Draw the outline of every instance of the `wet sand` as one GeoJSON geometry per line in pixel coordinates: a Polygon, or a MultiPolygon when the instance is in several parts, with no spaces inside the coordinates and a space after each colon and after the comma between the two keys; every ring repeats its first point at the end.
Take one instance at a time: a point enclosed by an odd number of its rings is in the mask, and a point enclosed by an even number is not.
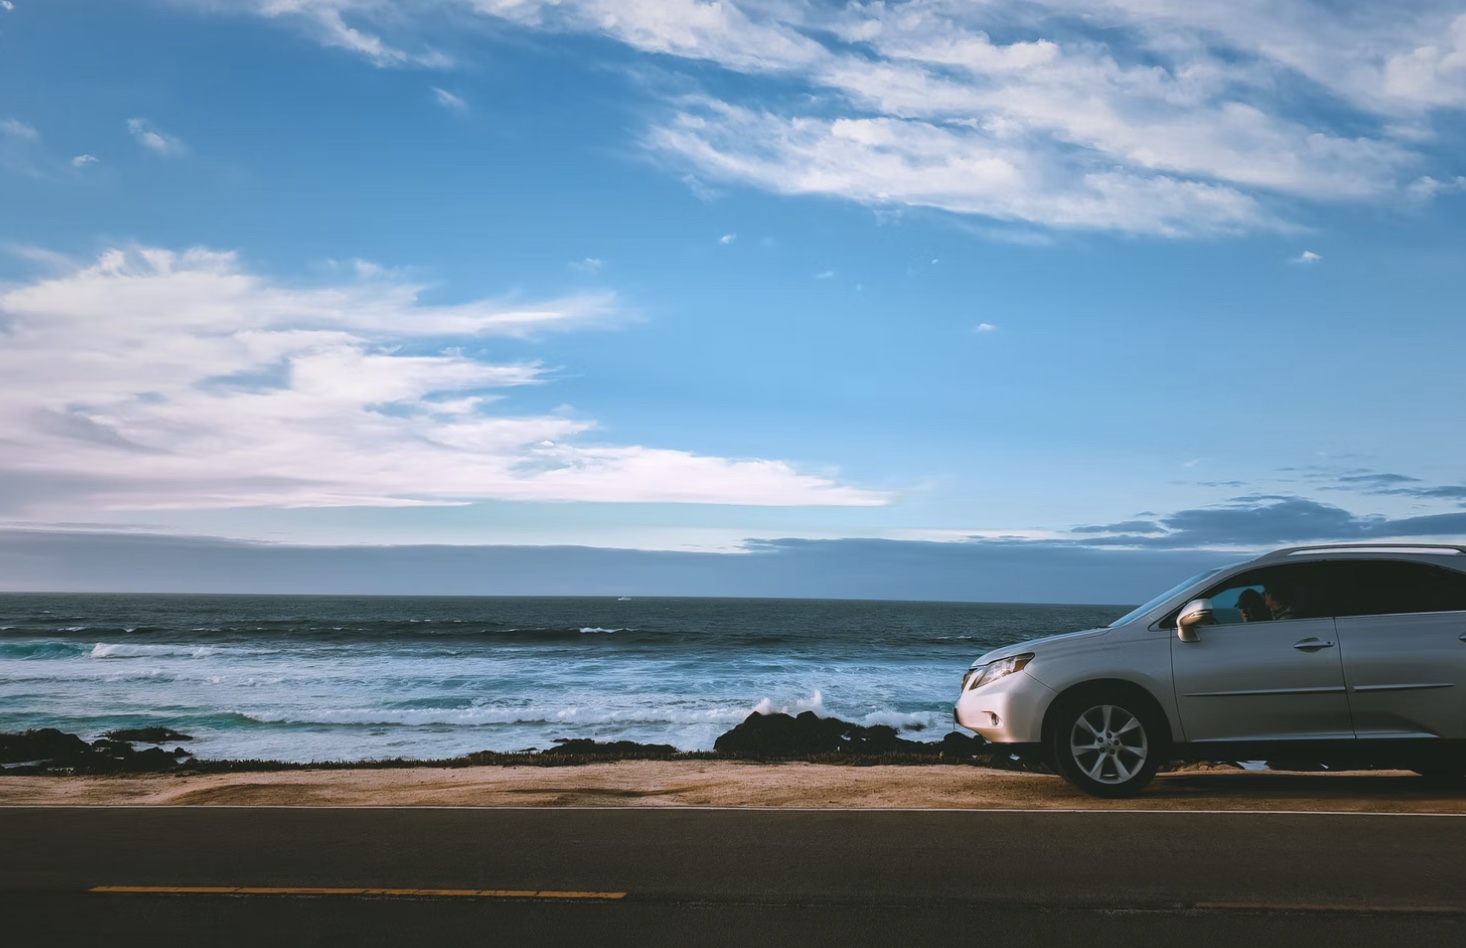
{"type": "Polygon", "coordinates": [[[848,766],[802,763],[748,763],[725,761],[621,761],[559,767],[495,767],[320,770],[194,775],[0,776],[0,805],[17,806],[447,806],[502,807],[669,806],[811,808],[1242,810],[1438,813],[1466,813],[1466,787],[1441,788],[1405,772],[1308,773],[1244,772],[1231,769],[1163,774],[1139,797],[1114,802],[1081,795],[1057,777],[963,766],[848,766]]]}

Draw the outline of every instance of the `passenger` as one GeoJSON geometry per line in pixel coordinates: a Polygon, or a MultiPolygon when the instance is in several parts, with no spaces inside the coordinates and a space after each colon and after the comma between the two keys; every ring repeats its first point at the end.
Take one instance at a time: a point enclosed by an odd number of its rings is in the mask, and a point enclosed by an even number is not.
{"type": "Polygon", "coordinates": [[[1294,610],[1292,590],[1280,584],[1270,584],[1265,588],[1264,600],[1273,620],[1291,619],[1296,618],[1294,610]]]}
{"type": "Polygon", "coordinates": [[[1253,588],[1243,589],[1237,601],[1237,607],[1241,613],[1244,622],[1266,621],[1273,618],[1270,610],[1263,595],[1253,588]]]}

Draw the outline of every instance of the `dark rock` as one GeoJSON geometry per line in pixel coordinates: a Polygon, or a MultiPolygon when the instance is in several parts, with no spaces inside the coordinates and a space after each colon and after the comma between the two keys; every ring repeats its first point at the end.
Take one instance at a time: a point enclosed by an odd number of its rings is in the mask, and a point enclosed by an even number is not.
{"type": "Polygon", "coordinates": [[[677,748],[666,744],[645,744],[629,741],[599,742],[589,739],[568,739],[562,738],[555,741],[557,746],[543,751],[547,755],[615,757],[620,758],[649,758],[673,756],[678,753],[677,748]]]}
{"type": "Polygon", "coordinates": [[[938,756],[944,759],[959,759],[992,756],[992,746],[980,736],[953,731],[945,735],[941,741],[937,742],[938,756]]]}
{"type": "Polygon", "coordinates": [[[176,761],[171,754],[157,747],[153,747],[136,752],[129,757],[124,759],[122,769],[129,771],[141,772],[158,771],[170,769],[176,765],[176,761]]]}
{"type": "Polygon", "coordinates": [[[0,734],[0,763],[8,763],[60,759],[72,759],[87,753],[89,746],[83,740],[72,734],[65,733],[53,728],[47,728],[19,733],[0,734]]]}
{"type": "Polygon", "coordinates": [[[761,757],[797,757],[825,754],[849,754],[872,755],[911,754],[937,756],[941,745],[936,742],[916,742],[899,738],[895,728],[883,725],[863,726],[833,718],[821,718],[807,710],[796,717],[781,713],[765,714],[754,713],[715,741],[715,752],[738,756],[761,757]]]}
{"type": "Polygon", "coordinates": [[[193,739],[190,735],[184,734],[165,727],[143,727],[145,728],[124,729],[108,732],[105,736],[113,740],[120,741],[159,744],[166,742],[188,741],[193,739]]]}
{"type": "Polygon", "coordinates": [[[100,739],[89,744],[78,737],[55,729],[42,729],[16,734],[0,734],[0,763],[13,764],[26,763],[34,766],[6,768],[17,773],[63,771],[82,773],[146,772],[172,770],[178,762],[173,754],[156,747],[136,751],[129,742],[107,738],[100,739]]]}

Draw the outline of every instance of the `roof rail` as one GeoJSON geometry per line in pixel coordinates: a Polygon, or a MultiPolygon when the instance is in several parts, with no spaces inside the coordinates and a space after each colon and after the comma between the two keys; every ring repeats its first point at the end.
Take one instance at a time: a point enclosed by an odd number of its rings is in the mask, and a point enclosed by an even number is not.
{"type": "Polygon", "coordinates": [[[1375,543],[1361,542],[1306,545],[1276,550],[1258,557],[1256,561],[1265,561],[1285,558],[1297,554],[1327,552],[1353,553],[1418,551],[1424,553],[1445,553],[1466,555],[1466,546],[1461,545],[1418,543],[1375,543]]]}

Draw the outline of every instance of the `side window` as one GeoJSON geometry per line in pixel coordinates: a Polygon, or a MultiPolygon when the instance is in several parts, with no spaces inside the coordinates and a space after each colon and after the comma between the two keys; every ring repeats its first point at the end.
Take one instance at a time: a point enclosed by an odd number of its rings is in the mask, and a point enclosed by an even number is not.
{"type": "Polygon", "coordinates": [[[1347,579],[1342,585],[1344,592],[1339,615],[1360,616],[1447,611],[1466,611],[1466,574],[1431,565],[1399,560],[1382,560],[1339,564],[1347,579]]]}
{"type": "Polygon", "coordinates": [[[1220,624],[1326,617],[1334,615],[1337,606],[1332,591],[1331,572],[1322,564],[1291,564],[1259,568],[1238,575],[1211,588],[1204,596],[1212,601],[1216,621],[1220,624]]]}
{"type": "Polygon", "coordinates": [[[1272,616],[1267,604],[1265,583],[1257,581],[1246,581],[1248,577],[1240,577],[1210,597],[1214,608],[1214,617],[1219,624],[1232,624],[1245,622],[1271,620],[1272,616]]]}

